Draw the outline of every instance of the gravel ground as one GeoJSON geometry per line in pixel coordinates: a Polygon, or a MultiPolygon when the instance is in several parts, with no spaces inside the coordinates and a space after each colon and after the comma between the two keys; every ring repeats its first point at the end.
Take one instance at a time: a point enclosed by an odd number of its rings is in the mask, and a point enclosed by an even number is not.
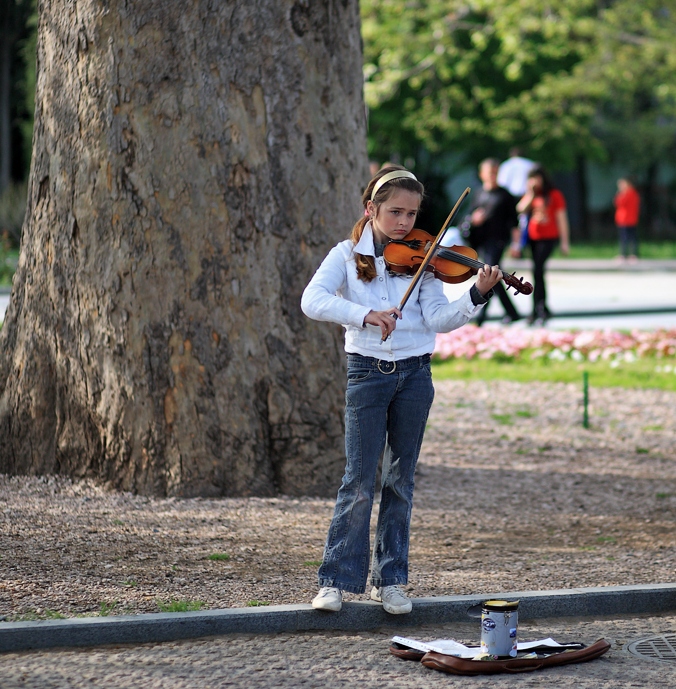
{"type": "MultiPolygon", "coordinates": [[[[565,384],[444,381],[436,383],[437,393],[419,466],[412,526],[409,591],[412,596],[494,593],[504,591],[671,582],[675,581],[674,518],[676,514],[676,394],[657,390],[590,389],[590,429],[582,428],[581,388],[565,384]]],[[[0,476],[0,615],[11,620],[66,616],[155,612],[168,603],[216,608],[251,605],[309,602],[316,591],[316,571],[334,502],[328,499],[154,499],[109,491],[88,481],[74,483],[58,477],[32,478],[0,476]]]]}

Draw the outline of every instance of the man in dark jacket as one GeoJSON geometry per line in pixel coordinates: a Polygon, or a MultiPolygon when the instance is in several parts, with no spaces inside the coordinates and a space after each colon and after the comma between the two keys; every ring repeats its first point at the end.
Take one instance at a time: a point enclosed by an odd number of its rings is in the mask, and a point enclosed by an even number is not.
{"type": "MultiPolygon", "coordinates": [[[[473,199],[469,219],[469,244],[478,252],[480,260],[490,265],[499,265],[505,248],[519,235],[516,201],[508,191],[497,184],[497,178],[499,163],[497,159],[490,158],[480,162],[479,175],[483,187],[473,199]]],[[[493,288],[506,312],[502,322],[508,324],[521,318],[510,299],[501,281],[493,288]]],[[[487,309],[483,309],[476,320],[477,324],[481,325],[485,319],[487,309]]]]}

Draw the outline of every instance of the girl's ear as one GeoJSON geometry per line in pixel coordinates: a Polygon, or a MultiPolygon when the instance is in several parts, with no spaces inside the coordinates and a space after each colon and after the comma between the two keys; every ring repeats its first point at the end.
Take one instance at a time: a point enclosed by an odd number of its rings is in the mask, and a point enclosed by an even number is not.
{"type": "Polygon", "coordinates": [[[373,201],[369,200],[367,201],[366,210],[366,214],[370,217],[372,218],[376,216],[377,208],[373,201]]]}

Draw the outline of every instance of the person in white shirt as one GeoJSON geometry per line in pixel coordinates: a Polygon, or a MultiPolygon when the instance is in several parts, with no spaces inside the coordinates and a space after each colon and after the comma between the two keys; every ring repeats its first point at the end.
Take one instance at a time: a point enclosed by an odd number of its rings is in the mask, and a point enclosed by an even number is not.
{"type": "Polygon", "coordinates": [[[429,364],[437,332],[446,332],[462,326],[484,306],[502,275],[497,265],[480,268],[475,285],[453,303],[445,297],[441,282],[430,273],[422,275],[402,313],[398,307],[413,277],[389,272],[383,256],[386,244],[404,239],[413,228],[425,190],[413,174],[400,166],[388,165],[377,172],[363,194],[364,215],[354,226],[350,238],[333,247],[302,294],[301,308],[308,317],[344,325],[348,369],[345,415],[346,470],[338,494],[318,576],[320,591],[311,604],[315,609],[340,611],[343,591],[364,593],[369,573],[369,529],[379,457],[383,454],[381,502],[371,564],[372,600],[381,601],[385,610],[393,614],[409,613],[413,606],[400,587],[408,582],[408,546],[415,469],[434,392],[429,364]]]}
{"type": "Polygon", "coordinates": [[[526,192],[527,188],[528,173],[538,164],[536,162],[522,156],[520,148],[514,147],[509,152],[509,158],[501,163],[498,169],[497,182],[498,186],[505,188],[513,195],[518,202],[526,192]]]}
{"type": "MultiPolygon", "coordinates": [[[[509,152],[509,158],[501,163],[498,170],[497,181],[498,186],[507,189],[515,199],[516,204],[526,193],[529,173],[537,166],[536,162],[522,156],[519,147],[513,147],[509,152]]],[[[528,214],[520,213],[519,218],[520,237],[512,242],[510,249],[510,256],[519,258],[527,242],[528,214]]]]}

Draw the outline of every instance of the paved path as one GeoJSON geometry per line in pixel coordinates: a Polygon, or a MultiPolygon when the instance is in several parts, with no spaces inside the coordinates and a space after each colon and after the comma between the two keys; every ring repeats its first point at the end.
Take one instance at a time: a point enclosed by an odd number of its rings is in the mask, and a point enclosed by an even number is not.
{"type": "MultiPolygon", "coordinates": [[[[348,687],[367,687],[413,689],[433,689],[444,687],[495,689],[548,686],[578,689],[674,687],[676,683],[676,664],[639,658],[626,651],[627,644],[642,637],[676,630],[676,615],[603,618],[534,619],[519,625],[519,638],[526,640],[551,636],[560,642],[575,641],[590,643],[602,637],[613,643],[609,653],[593,662],[520,675],[457,677],[426,668],[418,663],[396,659],[388,653],[389,639],[402,630],[390,629],[356,633],[323,632],[248,636],[240,635],[151,645],[99,647],[94,649],[15,653],[0,655],[0,686],[4,689],[58,689],[86,687],[168,689],[235,687],[250,689],[274,687],[294,689],[298,687],[330,689],[348,687]]],[[[479,635],[478,622],[407,629],[405,635],[421,639],[448,638],[477,643],[479,635]]]]}
{"type": "MultiPolygon", "coordinates": [[[[555,314],[547,326],[554,329],[588,329],[595,328],[632,329],[676,328],[676,261],[641,260],[636,265],[626,266],[610,260],[588,260],[554,259],[549,262],[547,277],[550,310],[555,314]],[[612,315],[617,311],[635,311],[631,314],[612,315]],[[663,313],[648,313],[649,309],[663,309],[663,313]]],[[[515,261],[507,259],[503,266],[532,282],[531,263],[526,260],[515,261]]],[[[525,316],[531,312],[532,298],[518,294],[514,299],[515,306],[525,316]]],[[[489,307],[487,324],[497,323],[503,312],[497,299],[489,307]]],[[[3,317],[9,301],[8,289],[0,289],[0,321],[3,317]]],[[[464,285],[446,286],[449,298],[456,298],[468,287],[464,285]]],[[[512,327],[527,327],[523,321],[512,327]]]]}
{"type": "MultiPolygon", "coordinates": [[[[560,259],[551,261],[547,275],[548,303],[553,316],[546,326],[552,329],[634,329],[676,328],[676,261],[645,262],[625,268],[611,261],[571,261],[560,259]]],[[[532,282],[532,273],[528,261],[505,263],[505,268],[532,282]]],[[[512,299],[518,311],[526,317],[532,310],[532,296],[513,295],[512,299]]],[[[499,300],[495,299],[489,305],[487,325],[496,324],[504,314],[499,300]]],[[[457,298],[463,285],[448,286],[444,287],[449,298],[457,298]]],[[[511,326],[520,328],[527,327],[524,320],[511,326]]]]}

